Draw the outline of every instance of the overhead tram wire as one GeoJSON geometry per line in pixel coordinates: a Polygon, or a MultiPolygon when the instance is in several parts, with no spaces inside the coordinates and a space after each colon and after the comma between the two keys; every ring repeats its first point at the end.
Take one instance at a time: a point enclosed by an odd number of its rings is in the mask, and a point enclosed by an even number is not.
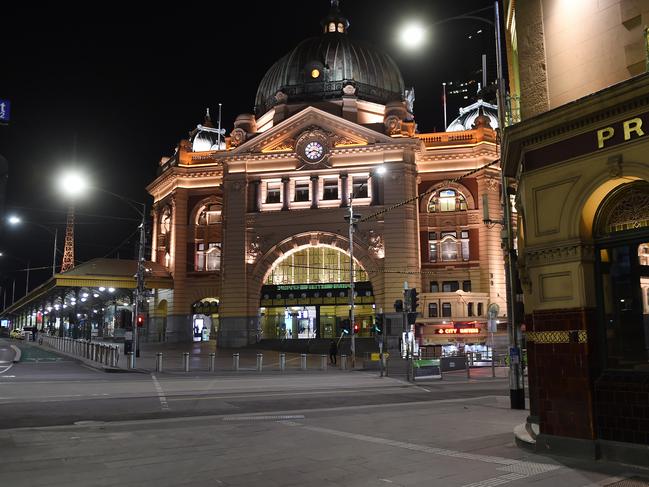
{"type": "MultiPolygon", "coordinates": [[[[435,188],[427,190],[427,191],[420,193],[416,196],[400,202],[387,208],[385,208],[365,217],[359,218],[358,223],[365,222],[374,219],[376,219],[381,215],[405,205],[419,200],[427,195],[434,193],[439,189],[439,185],[435,185],[435,188]]],[[[444,180],[441,184],[450,184],[458,182],[465,178],[466,178],[500,162],[500,157],[491,162],[478,168],[474,169],[455,178],[444,180]]]]}

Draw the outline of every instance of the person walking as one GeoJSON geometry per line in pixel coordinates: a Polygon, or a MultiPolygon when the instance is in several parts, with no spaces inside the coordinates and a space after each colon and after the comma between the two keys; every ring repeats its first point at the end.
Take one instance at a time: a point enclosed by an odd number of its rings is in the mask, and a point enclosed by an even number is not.
{"type": "Polygon", "coordinates": [[[335,340],[331,340],[329,351],[330,360],[330,364],[332,365],[336,365],[338,349],[337,344],[335,340]]]}

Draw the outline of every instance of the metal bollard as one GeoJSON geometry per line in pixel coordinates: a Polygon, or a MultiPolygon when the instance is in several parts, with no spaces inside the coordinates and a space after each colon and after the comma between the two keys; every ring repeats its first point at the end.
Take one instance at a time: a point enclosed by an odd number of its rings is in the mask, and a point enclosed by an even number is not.
{"type": "Polygon", "coordinates": [[[127,355],[128,359],[127,364],[128,369],[134,369],[134,356],[133,352],[128,352],[127,355]]]}
{"type": "Polygon", "coordinates": [[[183,362],[184,366],[183,367],[185,372],[189,372],[190,371],[189,358],[189,352],[184,352],[183,355],[183,362]]]}
{"type": "Polygon", "coordinates": [[[300,355],[301,365],[301,370],[307,370],[307,356],[306,354],[302,354],[300,355]]]}
{"type": "Polygon", "coordinates": [[[157,352],[156,355],[156,369],[155,367],[156,372],[162,372],[163,370],[163,353],[161,352],[157,352]]]}
{"type": "Polygon", "coordinates": [[[112,367],[116,367],[117,365],[117,360],[116,358],[117,352],[115,347],[111,347],[110,362],[110,366],[112,367]]]}
{"type": "Polygon", "coordinates": [[[492,351],[491,370],[492,368],[492,378],[494,378],[496,377],[495,364],[495,358],[492,351]]]}
{"type": "Polygon", "coordinates": [[[470,367],[471,369],[470,362],[470,354],[472,353],[468,352],[466,356],[466,363],[467,379],[470,379],[470,367]]]}
{"type": "Polygon", "coordinates": [[[343,354],[341,356],[341,370],[347,370],[347,355],[343,354]]]}
{"type": "Polygon", "coordinates": [[[279,356],[279,363],[280,371],[284,372],[285,371],[286,363],[286,358],[285,353],[280,353],[279,356]]]}
{"type": "Polygon", "coordinates": [[[239,371],[239,353],[234,353],[233,356],[233,370],[235,371],[239,371]]]}
{"type": "Polygon", "coordinates": [[[209,355],[208,371],[210,372],[214,372],[215,370],[215,358],[216,354],[214,352],[210,352],[209,355]]]}
{"type": "Polygon", "coordinates": [[[261,353],[257,353],[257,355],[256,368],[258,372],[261,372],[263,368],[263,354],[261,353]]]}
{"type": "Polygon", "coordinates": [[[94,351],[93,360],[98,362],[99,360],[99,356],[100,344],[96,344],[94,348],[94,351]]]}
{"type": "Polygon", "coordinates": [[[320,369],[323,370],[327,370],[327,355],[323,354],[321,356],[321,365],[320,369]]]}

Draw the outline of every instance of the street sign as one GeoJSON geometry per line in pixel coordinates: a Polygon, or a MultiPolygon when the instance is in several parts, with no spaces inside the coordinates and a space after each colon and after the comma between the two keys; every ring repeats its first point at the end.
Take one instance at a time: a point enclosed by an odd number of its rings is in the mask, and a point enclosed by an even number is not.
{"type": "Polygon", "coordinates": [[[520,349],[516,347],[510,347],[510,356],[511,364],[519,364],[520,362],[520,349]]]}
{"type": "Polygon", "coordinates": [[[8,123],[10,119],[10,100],[0,99],[0,122],[8,123]]]}

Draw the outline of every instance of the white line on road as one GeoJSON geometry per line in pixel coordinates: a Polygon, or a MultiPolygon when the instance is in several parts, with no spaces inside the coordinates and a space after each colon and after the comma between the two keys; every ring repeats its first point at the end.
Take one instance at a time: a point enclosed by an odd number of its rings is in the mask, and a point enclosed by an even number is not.
{"type": "Polygon", "coordinates": [[[80,364],[81,366],[87,369],[98,373],[102,373],[103,372],[98,369],[94,368],[84,364],[80,364]]]}
{"type": "Polygon", "coordinates": [[[162,387],[154,374],[152,372],[151,376],[160,401],[162,411],[169,411],[169,406],[163,390],[162,387]]]}
{"type": "MultiPolygon", "coordinates": [[[[0,366],[0,367],[4,367],[4,370],[0,370],[0,374],[3,374],[10,370],[13,366],[13,363],[8,364],[10,365],[4,366],[0,366]]],[[[10,376],[13,377],[15,376],[10,376]]]]}

